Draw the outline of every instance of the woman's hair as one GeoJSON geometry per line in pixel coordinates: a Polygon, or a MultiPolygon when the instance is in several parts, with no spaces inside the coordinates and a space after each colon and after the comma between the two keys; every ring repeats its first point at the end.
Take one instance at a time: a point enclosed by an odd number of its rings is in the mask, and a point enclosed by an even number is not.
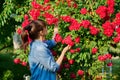
{"type": "Polygon", "coordinates": [[[44,28],[46,28],[46,24],[43,20],[37,19],[39,20],[35,20],[31,21],[31,23],[25,27],[23,29],[21,35],[22,42],[22,46],[21,46],[24,50],[25,52],[26,50],[26,49],[29,43],[28,40],[28,36],[33,42],[33,40],[38,39],[40,35],[40,31],[43,31],[44,28]]]}

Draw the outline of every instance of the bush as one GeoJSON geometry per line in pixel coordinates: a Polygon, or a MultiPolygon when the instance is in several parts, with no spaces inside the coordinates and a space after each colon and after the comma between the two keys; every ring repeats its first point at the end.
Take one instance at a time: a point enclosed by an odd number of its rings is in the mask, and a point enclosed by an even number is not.
{"type": "MultiPolygon", "coordinates": [[[[110,62],[112,57],[111,52],[113,53],[113,50],[109,49],[111,46],[116,45],[119,43],[120,39],[120,27],[119,29],[120,23],[120,14],[118,9],[117,11],[118,2],[120,1],[108,0],[94,1],[86,0],[82,1],[78,0],[65,0],[67,1],[61,0],[63,1],[58,0],[54,1],[45,0],[43,1],[32,1],[30,10],[24,15],[24,21],[23,21],[21,26],[17,30],[18,34],[20,34],[22,28],[29,24],[29,19],[34,20],[38,19],[42,19],[46,21],[48,25],[48,31],[49,33],[53,32],[53,28],[55,23],[59,22],[59,32],[56,36],[55,39],[58,44],[57,45],[52,51],[55,58],[56,59],[58,58],[63,48],[67,44],[72,46],[72,49],[67,53],[59,72],[58,73],[60,78],[64,80],[69,80],[74,79],[79,80],[83,78],[87,79],[86,80],[90,79],[95,79],[95,76],[100,74],[101,73],[101,69],[105,66],[113,66],[111,65],[106,65],[109,64],[113,64],[110,62]]],[[[24,54],[18,54],[18,58],[22,58],[26,56],[20,56],[25,54],[22,51],[22,53],[24,54]]],[[[52,36],[52,34],[48,34],[47,39],[50,39],[52,36]]],[[[28,57],[24,58],[27,59],[27,58],[28,57]]]]}

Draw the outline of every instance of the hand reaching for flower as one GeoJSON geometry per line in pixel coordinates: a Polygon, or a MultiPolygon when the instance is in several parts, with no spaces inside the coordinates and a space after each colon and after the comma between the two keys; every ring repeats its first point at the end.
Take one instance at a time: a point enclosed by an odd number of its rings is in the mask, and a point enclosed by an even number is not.
{"type": "Polygon", "coordinates": [[[58,22],[56,22],[54,28],[53,36],[52,39],[54,39],[56,34],[58,33],[58,22]]]}

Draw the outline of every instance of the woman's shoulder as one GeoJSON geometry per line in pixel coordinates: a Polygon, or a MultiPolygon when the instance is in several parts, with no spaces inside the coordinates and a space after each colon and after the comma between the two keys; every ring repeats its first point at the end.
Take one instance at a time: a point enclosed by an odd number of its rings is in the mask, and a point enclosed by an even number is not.
{"type": "Polygon", "coordinates": [[[40,47],[38,46],[46,47],[47,45],[43,42],[39,40],[36,40],[31,43],[32,46],[35,46],[40,47]]]}

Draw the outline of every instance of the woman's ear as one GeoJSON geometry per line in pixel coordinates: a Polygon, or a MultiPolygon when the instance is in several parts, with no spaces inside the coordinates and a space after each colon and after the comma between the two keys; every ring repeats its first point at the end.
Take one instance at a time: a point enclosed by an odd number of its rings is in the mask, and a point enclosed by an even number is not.
{"type": "Polygon", "coordinates": [[[40,35],[43,35],[43,31],[40,31],[40,35]]]}

